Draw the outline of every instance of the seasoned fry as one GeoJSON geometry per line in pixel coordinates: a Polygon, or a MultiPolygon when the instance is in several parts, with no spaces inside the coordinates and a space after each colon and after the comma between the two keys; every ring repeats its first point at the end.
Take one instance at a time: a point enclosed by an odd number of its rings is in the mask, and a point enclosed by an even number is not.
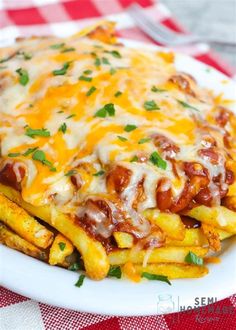
{"type": "MultiPolygon", "coordinates": [[[[166,239],[166,245],[169,246],[204,246],[208,244],[208,241],[206,236],[201,228],[192,228],[190,229],[186,229],[184,239],[181,241],[177,240],[173,240],[169,238],[166,239]]],[[[214,228],[214,230],[218,233],[220,240],[223,240],[233,235],[232,233],[229,233],[220,229],[214,228]]]]}
{"type": "MultiPolygon", "coordinates": [[[[148,263],[168,263],[172,262],[177,263],[185,263],[185,258],[187,254],[191,251],[200,257],[204,257],[208,252],[208,248],[205,248],[193,246],[191,247],[164,247],[153,249],[148,258],[148,263]]],[[[111,265],[117,265],[124,264],[129,261],[135,263],[143,263],[145,256],[147,252],[146,250],[137,251],[136,249],[128,249],[116,251],[109,253],[109,260],[111,265]]]]}
{"type": "Polygon", "coordinates": [[[91,238],[87,234],[79,225],[75,223],[73,219],[67,215],[61,213],[54,208],[49,206],[44,206],[36,207],[30,204],[23,201],[19,193],[15,191],[10,187],[7,187],[0,184],[0,190],[10,199],[11,199],[18,204],[23,206],[23,208],[33,215],[38,217],[46,222],[55,228],[67,238],[71,241],[81,254],[84,261],[85,268],[88,276],[96,280],[103,279],[107,274],[109,270],[109,263],[107,255],[105,250],[101,243],[91,238]]]}
{"type": "Polygon", "coordinates": [[[206,266],[189,265],[174,263],[170,264],[166,263],[160,263],[156,264],[150,264],[145,267],[144,267],[140,265],[134,265],[134,266],[138,273],[147,272],[153,274],[168,276],[169,279],[188,278],[198,278],[204,276],[208,274],[208,270],[206,266]]]}
{"type": "Polygon", "coordinates": [[[236,212],[230,210],[223,206],[213,207],[199,206],[194,208],[187,212],[187,215],[198,220],[202,222],[224,230],[232,233],[236,234],[236,212]]]}
{"type": "Polygon", "coordinates": [[[52,245],[50,249],[49,258],[49,264],[52,265],[57,265],[57,264],[61,265],[66,264],[66,257],[72,254],[74,249],[74,248],[70,241],[60,234],[58,234],[55,238],[52,245]]]}
{"type": "Polygon", "coordinates": [[[40,224],[23,209],[5,197],[4,195],[0,194],[0,219],[7,225],[23,238],[35,245],[42,248],[47,248],[51,244],[53,237],[53,233],[40,224]]]}
{"type": "Polygon", "coordinates": [[[219,233],[217,232],[216,228],[210,225],[206,224],[203,223],[202,226],[203,233],[205,234],[209,243],[210,248],[214,251],[220,251],[221,249],[221,245],[219,233]]]}
{"type": "Polygon", "coordinates": [[[185,229],[184,225],[181,220],[180,216],[176,214],[171,214],[159,212],[158,210],[148,210],[144,212],[144,214],[147,218],[150,221],[157,225],[170,237],[177,240],[183,240],[185,235],[185,229]]]}
{"type": "Polygon", "coordinates": [[[113,234],[119,248],[131,248],[133,246],[133,242],[134,240],[132,235],[127,233],[121,232],[116,232],[113,234]]]}
{"type": "Polygon", "coordinates": [[[47,254],[46,252],[39,249],[39,248],[28,242],[10,230],[4,225],[0,223],[0,242],[5,245],[11,248],[19,251],[25,253],[25,254],[36,258],[45,261],[47,261],[47,254]]]}

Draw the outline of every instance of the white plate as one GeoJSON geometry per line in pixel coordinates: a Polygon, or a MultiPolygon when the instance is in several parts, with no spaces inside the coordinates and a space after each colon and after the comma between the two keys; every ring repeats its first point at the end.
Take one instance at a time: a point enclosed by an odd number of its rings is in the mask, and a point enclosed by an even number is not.
{"type": "MultiPolygon", "coordinates": [[[[51,266],[3,246],[0,246],[1,280],[3,286],[13,291],[41,302],[78,311],[103,314],[128,316],[147,315],[154,315],[160,313],[166,313],[178,311],[189,306],[194,306],[198,301],[203,304],[216,299],[220,300],[236,292],[236,271],[235,262],[236,258],[235,237],[226,241],[220,255],[222,260],[220,264],[210,264],[208,276],[198,279],[184,279],[172,281],[172,286],[156,281],[144,281],[138,284],[124,280],[108,279],[98,282],[93,281],[86,278],[82,287],[78,288],[73,285],[78,280],[78,273],[51,266]],[[163,294],[168,301],[163,301],[163,294]]],[[[176,65],[179,70],[188,72],[196,78],[200,85],[210,88],[217,94],[223,92],[226,98],[236,99],[236,85],[224,75],[185,55],[176,54],[176,65]]],[[[128,47],[157,49],[158,47],[132,41],[122,40],[128,47]]]]}

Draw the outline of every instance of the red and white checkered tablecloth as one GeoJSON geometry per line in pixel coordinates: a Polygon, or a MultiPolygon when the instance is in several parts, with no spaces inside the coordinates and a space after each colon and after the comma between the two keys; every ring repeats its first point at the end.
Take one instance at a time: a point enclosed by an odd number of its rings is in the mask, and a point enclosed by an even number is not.
{"type": "MultiPolygon", "coordinates": [[[[221,329],[234,330],[236,323],[236,296],[232,296],[212,305],[212,309],[202,309],[202,314],[185,312],[161,316],[139,317],[115,317],[83,313],[54,307],[40,303],[14,293],[2,287],[0,291],[0,330],[20,329],[29,330],[66,330],[77,329],[96,330],[102,329],[123,330],[150,330],[159,329],[163,330],[192,329],[221,329]]],[[[119,36],[147,42],[153,41],[137,28],[131,18],[125,12],[125,8],[135,1],[131,0],[0,0],[0,46],[6,45],[18,36],[54,34],[60,36],[65,36],[73,34],[83,27],[94,22],[103,16],[116,21],[119,36]]],[[[211,66],[231,77],[235,76],[236,70],[225,63],[204,43],[192,46],[179,47],[178,49],[211,66]]],[[[157,0],[136,0],[144,9],[147,14],[155,20],[176,31],[183,32],[185,31],[172,16],[169,10],[157,0]]]]}

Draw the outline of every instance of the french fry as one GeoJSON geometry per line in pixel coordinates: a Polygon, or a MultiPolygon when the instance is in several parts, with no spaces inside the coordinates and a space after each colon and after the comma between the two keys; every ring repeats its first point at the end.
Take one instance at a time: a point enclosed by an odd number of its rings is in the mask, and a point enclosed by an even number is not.
{"type": "MultiPolygon", "coordinates": [[[[166,245],[169,246],[204,246],[208,244],[208,241],[206,236],[201,228],[192,228],[190,229],[186,229],[184,238],[182,241],[176,240],[171,239],[167,237],[166,241],[166,245]]],[[[233,235],[232,233],[229,233],[220,229],[214,228],[214,229],[218,234],[221,241],[233,235]]]]}
{"type": "Polygon", "coordinates": [[[151,222],[155,224],[161,228],[166,234],[168,236],[174,239],[179,240],[183,240],[185,235],[185,227],[181,220],[180,216],[176,214],[163,213],[153,209],[154,210],[148,210],[144,212],[144,216],[151,222]]]}
{"type": "Polygon", "coordinates": [[[43,220],[56,229],[71,241],[71,242],[78,250],[82,256],[84,263],[87,275],[93,279],[98,280],[105,278],[109,270],[109,261],[105,249],[101,243],[88,236],[86,232],[69,216],[60,212],[52,206],[41,206],[37,207],[30,204],[24,201],[23,200],[18,192],[11,188],[0,184],[0,191],[11,200],[20,205],[31,214],[43,220]]]}
{"type": "Polygon", "coordinates": [[[202,277],[208,274],[208,270],[206,266],[189,265],[174,263],[170,264],[166,263],[161,263],[157,264],[150,264],[145,267],[144,267],[140,265],[134,265],[135,268],[140,275],[143,272],[147,272],[153,274],[162,275],[166,276],[170,279],[189,278],[197,278],[202,277]]]}
{"type": "Polygon", "coordinates": [[[25,254],[36,258],[45,261],[47,261],[47,254],[46,252],[41,250],[37,247],[22,238],[10,230],[4,225],[0,223],[0,242],[5,245],[11,248],[19,251],[24,253],[25,254]]]}
{"type": "Polygon", "coordinates": [[[114,232],[114,234],[113,235],[116,241],[119,248],[131,248],[133,246],[133,242],[134,240],[132,235],[128,233],[122,232],[114,232]]]}
{"type": "MultiPolygon", "coordinates": [[[[193,247],[165,247],[157,248],[153,249],[148,258],[148,263],[172,263],[170,262],[179,263],[185,263],[185,258],[189,251],[195,253],[198,257],[203,257],[208,253],[208,248],[192,246],[193,247]]],[[[128,249],[110,252],[108,256],[109,256],[109,260],[111,265],[119,265],[124,264],[128,262],[137,263],[143,263],[147,250],[139,250],[135,249],[128,249]]]]}
{"type": "Polygon", "coordinates": [[[4,195],[0,194],[0,220],[8,226],[23,238],[33,244],[44,249],[48,247],[51,243],[53,239],[53,233],[46,228],[40,224],[23,209],[16,204],[11,201],[7,198],[4,195]]]}
{"type": "Polygon", "coordinates": [[[187,212],[187,215],[198,220],[202,222],[213,226],[235,234],[236,234],[236,212],[230,210],[223,206],[214,207],[200,206],[199,206],[194,208],[187,212]]]}
{"type": "Polygon", "coordinates": [[[220,251],[221,249],[221,243],[219,234],[216,229],[216,228],[210,225],[202,223],[201,229],[202,227],[203,232],[207,238],[210,248],[214,251],[220,251]]]}
{"type": "Polygon", "coordinates": [[[66,263],[66,257],[72,254],[74,249],[74,248],[70,241],[60,234],[58,234],[55,238],[52,245],[50,249],[49,258],[49,264],[52,265],[57,265],[57,264],[61,265],[65,265],[66,263]]]}

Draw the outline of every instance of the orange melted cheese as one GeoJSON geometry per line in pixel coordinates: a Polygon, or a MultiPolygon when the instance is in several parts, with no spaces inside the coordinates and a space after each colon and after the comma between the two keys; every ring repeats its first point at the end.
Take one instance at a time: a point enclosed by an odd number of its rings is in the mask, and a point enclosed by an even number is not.
{"type": "MultiPolygon", "coordinates": [[[[134,186],[145,176],[146,181],[144,185],[146,199],[140,206],[140,210],[156,206],[155,191],[158,180],[164,176],[172,181],[174,197],[180,195],[186,179],[183,172],[178,179],[174,174],[171,163],[166,159],[167,169],[159,168],[150,162],[143,163],[131,162],[134,157],[141,152],[148,158],[157,149],[151,137],[155,133],[164,135],[173,140],[180,148],[180,153],[176,157],[177,161],[201,161],[197,155],[197,151],[201,146],[201,132],[199,128],[199,122],[209,117],[215,105],[219,103],[221,97],[215,98],[209,94],[206,101],[202,101],[201,96],[205,97],[207,92],[196,86],[197,96],[192,96],[168,80],[176,73],[173,54],[131,49],[116,44],[112,36],[108,43],[96,39],[96,34],[91,38],[87,34],[91,29],[67,39],[49,38],[23,40],[12,47],[0,50],[0,57],[6,57],[13,52],[22,52],[31,54],[32,58],[28,60],[17,54],[4,63],[5,68],[0,70],[15,78],[0,87],[0,136],[2,159],[9,159],[9,154],[20,153],[13,160],[25,163],[27,170],[27,176],[22,185],[22,196],[26,201],[35,205],[47,204],[54,198],[54,203],[66,206],[68,210],[76,203],[82,202],[87,196],[107,193],[105,175],[98,176],[93,175],[102,170],[106,172],[115,164],[120,164],[132,171],[133,176],[130,184],[134,186]],[[33,152],[27,156],[22,155],[29,149],[36,147],[43,152],[56,171],[52,172],[50,167],[32,158],[33,152]],[[82,188],[77,192],[66,174],[76,168],[83,183],[82,188]],[[26,135],[27,128],[45,130],[51,133],[49,137],[39,136],[31,137],[26,135]],[[19,83],[19,76],[15,71],[20,68],[26,69],[30,81],[24,86],[19,83]],[[105,118],[94,115],[107,104],[112,104],[115,111],[114,116],[106,112],[105,118]],[[145,102],[153,102],[159,109],[148,111],[145,107],[145,102]],[[62,75],[54,75],[55,70],[61,70],[67,63],[68,67],[62,75]],[[136,129],[127,133],[125,129],[125,125],[135,125],[136,129]],[[178,100],[187,103],[199,111],[181,105],[178,100]],[[146,143],[140,143],[140,139],[150,138],[146,143]],[[82,164],[90,164],[89,170],[84,168],[82,164]],[[63,123],[66,127],[65,132],[60,129],[63,123]],[[63,52],[72,46],[74,50],[63,52]],[[122,92],[118,97],[117,91],[122,92]],[[158,90],[153,90],[154,85],[158,90]]],[[[135,191],[129,188],[123,196],[132,200],[135,191]]],[[[204,164],[211,172],[218,173],[222,168],[210,168],[210,164],[204,164]]]]}

